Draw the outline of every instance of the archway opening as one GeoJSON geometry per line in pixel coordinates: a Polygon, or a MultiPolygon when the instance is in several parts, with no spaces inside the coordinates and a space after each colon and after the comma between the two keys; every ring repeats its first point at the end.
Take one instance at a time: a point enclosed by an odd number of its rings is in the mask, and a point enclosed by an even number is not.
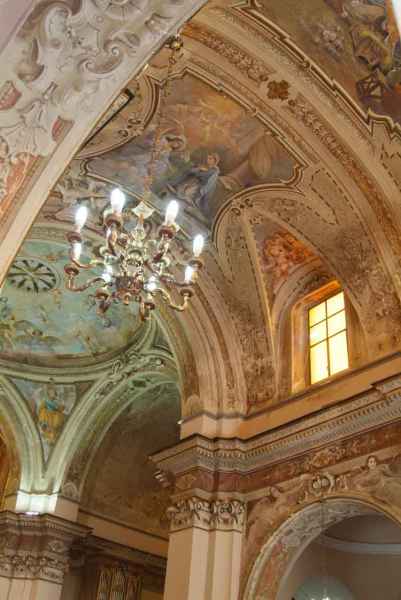
{"type": "Polygon", "coordinates": [[[328,599],[335,600],[355,600],[355,597],[346,585],[338,579],[329,575],[327,577],[319,576],[310,577],[300,586],[293,597],[293,600],[314,600],[321,597],[325,594],[328,599]]]}
{"type": "Polygon", "coordinates": [[[378,514],[372,514],[348,518],[326,529],[305,548],[286,575],[282,583],[279,599],[308,600],[354,600],[360,598],[367,600],[375,600],[380,597],[390,600],[398,600],[401,588],[401,527],[386,516],[378,514]]]}
{"type": "Polygon", "coordinates": [[[243,598],[247,600],[262,598],[266,600],[331,600],[349,600],[343,589],[342,595],[338,596],[338,586],[332,589],[333,579],[338,581],[348,590],[352,597],[373,600],[383,597],[387,600],[399,600],[401,585],[401,530],[397,511],[393,512],[390,505],[388,511],[372,500],[364,501],[350,497],[337,497],[328,499],[322,499],[296,511],[271,533],[261,549],[251,568],[243,598]],[[322,583],[319,590],[309,589],[310,584],[316,587],[318,581],[322,583]]]}

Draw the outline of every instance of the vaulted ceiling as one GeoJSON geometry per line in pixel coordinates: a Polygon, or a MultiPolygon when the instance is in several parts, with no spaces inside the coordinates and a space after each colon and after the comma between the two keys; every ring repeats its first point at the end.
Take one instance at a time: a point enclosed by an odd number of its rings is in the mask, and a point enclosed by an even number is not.
{"type": "MultiPolygon", "coordinates": [[[[286,344],[285,321],[292,306],[304,295],[336,280],[344,287],[359,320],[371,360],[398,349],[401,339],[401,283],[398,272],[401,243],[401,214],[398,200],[401,187],[401,141],[400,130],[401,51],[390,1],[312,0],[302,3],[291,0],[233,2],[210,2],[183,28],[184,50],[174,69],[166,100],[160,87],[166,77],[167,51],[157,53],[148,69],[127,84],[92,131],[50,194],[12,265],[0,299],[0,356],[2,377],[20,403],[26,401],[42,447],[43,478],[50,484],[50,471],[64,460],[64,493],[83,497],[88,508],[105,513],[119,500],[122,521],[143,522],[148,500],[152,498],[151,467],[145,464],[144,455],[176,439],[178,415],[189,416],[204,410],[217,414],[246,414],[259,411],[287,396],[290,390],[284,369],[286,344]],[[161,307],[158,319],[151,327],[141,325],[134,310],[116,305],[105,318],[97,316],[90,293],[75,294],[65,289],[63,266],[67,260],[66,236],[78,205],[86,205],[91,211],[83,250],[89,252],[99,241],[101,215],[113,186],[122,187],[133,207],[142,193],[157,123],[163,129],[151,199],[158,223],[170,197],[179,197],[181,230],[175,250],[178,261],[186,259],[191,235],[202,231],[208,238],[205,266],[191,310],[182,316],[171,315],[161,307]],[[90,421],[100,434],[95,441],[89,424],[77,443],[66,432],[71,418],[89,413],[110,373],[117,376],[122,401],[90,421]],[[128,466],[122,480],[114,481],[114,465],[124,460],[125,447],[142,466],[137,483],[146,487],[142,515],[132,508],[128,466]],[[41,399],[50,395],[58,417],[52,424],[54,437],[46,430],[46,410],[41,410],[41,399]],[[145,365],[143,378],[135,363],[145,354],[161,364],[145,365]],[[158,422],[150,448],[140,444],[158,422]],[[71,443],[68,457],[57,445],[71,443]],[[149,373],[161,375],[153,389],[149,373]],[[94,465],[85,488],[88,460],[94,465]],[[203,172],[203,185],[193,174],[203,172]]],[[[160,532],[159,517],[144,524],[149,531],[160,532]]],[[[101,397],[111,402],[115,390],[109,390],[101,397]]]]}

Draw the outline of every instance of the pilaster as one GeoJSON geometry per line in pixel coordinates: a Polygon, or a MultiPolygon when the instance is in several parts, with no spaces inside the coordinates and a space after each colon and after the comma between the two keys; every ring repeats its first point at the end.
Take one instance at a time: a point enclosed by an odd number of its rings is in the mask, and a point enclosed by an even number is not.
{"type": "Polygon", "coordinates": [[[246,506],[243,495],[233,490],[226,494],[219,484],[220,474],[217,465],[209,464],[206,470],[199,460],[202,450],[199,438],[193,440],[193,445],[189,453],[183,442],[169,452],[168,457],[160,455],[153,457],[160,469],[157,476],[161,484],[170,487],[172,492],[172,503],[167,512],[170,522],[170,535],[164,600],[237,600],[239,592],[240,570],[243,534],[246,514],[246,506]]]}
{"type": "Polygon", "coordinates": [[[245,518],[245,503],[237,498],[211,500],[196,496],[190,496],[177,500],[168,510],[171,526],[164,600],[235,600],[238,596],[243,527],[245,518]]]}

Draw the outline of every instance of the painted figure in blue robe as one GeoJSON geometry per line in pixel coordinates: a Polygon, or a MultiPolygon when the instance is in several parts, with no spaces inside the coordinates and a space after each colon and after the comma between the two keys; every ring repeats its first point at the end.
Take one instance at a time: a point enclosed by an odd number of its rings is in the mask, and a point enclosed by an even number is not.
{"type": "Polygon", "coordinates": [[[190,167],[186,172],[172,177],[165,182],[165,191],[167,191],[178,199],[198,208],[207,219],[209,216],[208,204],[216,188],[220,172],[219,166],[220,156],[214,152],[207,155],[205,164],[190,167]]]}

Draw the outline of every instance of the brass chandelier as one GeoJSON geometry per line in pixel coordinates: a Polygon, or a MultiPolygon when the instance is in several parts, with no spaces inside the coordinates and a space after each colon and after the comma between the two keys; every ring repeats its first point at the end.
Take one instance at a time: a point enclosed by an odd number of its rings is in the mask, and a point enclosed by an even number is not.
{"type": "MultiPolygon", "coordinates": [[[[162,117],[160,107],[158,125],[156,129],[145,186],[145,192],[134,208],[127,208],[125,194],[119,189],[114,189],[111,194],[110,204],[103,212],[102,219],[104,242],[93,250],[94,256],[87,262],[81,261],[84,243],[82,232],[88,217],[88,208],[81,203],[75,214],[75,229],[67,234],[70,247],[70,262],[64,268],[67,279],[67,289],[76,292],[82,292],[92,287],[97,287],[94,296],[99,314],[104,314],[113,303],[122,303],[128,305],[133,302],[139,304],[139,313],[142,320],[147,320],[156,306],[156,299],[159,298],[171,308],[178,311],[185,310],[193,293],[193,288],[203,264],[200,257],[205,242],[202,235],[196,235],[193,241],[192,254],[180,279],[175,274],[179,267],[171,251],[172,242],[180,229],[176,222],[179,206],[176,200],[171,200],[167,206],[163,224],[155,229],[154,224],[150,219],[154,211],[151,205],[151,186],[153,178],[153,166],[156,160],[162,117]],[[82,270],[92,271],[92,276],[81,284],[76,281],[82,270]],[[173,299],[177,294],[182,297],[178,303],[173,299]]],[[[171,52],[168,71],[163,90],[167,96],[167,87],[177,54],[182,48],[182,39],[177,36],[170,40],[169,45],[171,52]]]]}

